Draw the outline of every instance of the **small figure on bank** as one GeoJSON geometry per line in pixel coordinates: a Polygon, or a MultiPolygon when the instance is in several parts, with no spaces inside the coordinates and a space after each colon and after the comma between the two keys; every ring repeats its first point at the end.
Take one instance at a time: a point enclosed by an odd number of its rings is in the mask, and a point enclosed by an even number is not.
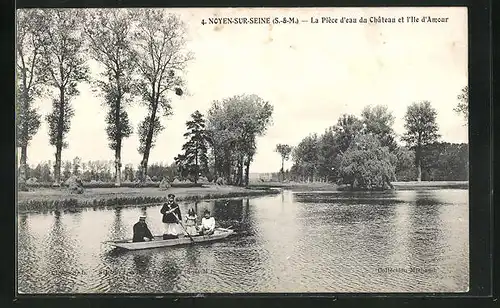
{"type": "Polygon", "coordinates": [[[214,233],[215,227],[215,220],[213,216],[212,218],[209,210],[205,210],[203,219],[202,220],[200,228],[200,234],[203,235],[211,235],[214,233]]]}
{"type": "Polygon", "coordinates": [[[133,227],[133,242],[142,242],[155,239],[154,238],[154,237],[150,231],[145,221],[146,217],[144,216],[140,216],[139,220],[133,227]]]}
{"type": "Polygon", "coordinates": [[[162,207],[160,211],[163,216],[162,221],[164,225],[164,229],[163,239],[171,239],[178,238],[178,233],[179,228],[178,223],[182,218],[179,206],[175,201],[175,195],[169,193],[168,200],[162,207]]]}
{"type": "Polygon", "coordinates": [[[193,209],[191,209],[188,212],[187,216],[186,214],[186,230],[189,235],[193,236],[198,234],[198,232],[196,226],[197,215],[193,209]]]}

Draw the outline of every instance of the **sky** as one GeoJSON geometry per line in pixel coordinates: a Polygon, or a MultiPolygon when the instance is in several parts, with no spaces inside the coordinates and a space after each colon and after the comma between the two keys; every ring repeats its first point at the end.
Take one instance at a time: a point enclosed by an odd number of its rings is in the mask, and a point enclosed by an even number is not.
{"type": "MultiPolygon", "coordinates": [[[[212,101],[239,94],[257,94],[274,106],[273,120],[265,135],[259,138],[251,172],[276,172],[281,166],[281,158],[274,150],[277,143],[296,145],[311,132],[320,134],[336,123],[341,114],[346,113],[359,116],[364,106],[371,105],[386,105],[395,117],[394,130],[400,136],[404,131],[404,115],[408,106],[413,102],[429,100],[437,112],[437,121],[443,142],[468,142],[468,130],[463,117],[452,110],[458,103],[457,96],[468,82],[467,61],[467,8],[450,8],[333,8],[311,9],[166,9],[177,15],[187,24],[187,47],[195,56],[187,67],[186,76],[188,95],[180,97],[172,95],[173,116],[161,119],[165,128],[159,135],[150,155],[150,163],[172,163],[174,157],[180,153],[184,141],[185,123],[196,109],[204,113],[210,108],[212,101]],[[300,20],[309,20],[313,17],[395,17],[420,16],[448,17],[447,23],[386,23],[352,24],[310,23],[270,25],[202,25],[200,20],[212,17],[268,17],[295,17],[300,20]]],[[[84,160],[114,160],[114,152],[109,148],[105,128],[106,109],[102,106],[102,100],[87,83],[79,86],[81,94],[72,101],[75,112],[67,138],[68,146],[62,153],[62,160],[71,160],[77,156],[84,160]]],[[[49,144],[48,125],[44,121],[28,147],[28,164],[32,165],[42,161],[54,160],[55,148],[49,144]]],[[[142,158],[137,150],[139,141],[136,133],[123,141],[122,163],[137,166],[142,158]]],[[[127,110],[135,131],[146,114],[145,107],[135,102],[127,110]]],[[[35,103],[43,117],[51,111],[51,99],[42,99],[35,103]]],[[[100,69],[92,62],[91,69],[94,75],[100,69]]],[[[287,161],[285,168],[289,168],[292,163],[287,161]]]]}

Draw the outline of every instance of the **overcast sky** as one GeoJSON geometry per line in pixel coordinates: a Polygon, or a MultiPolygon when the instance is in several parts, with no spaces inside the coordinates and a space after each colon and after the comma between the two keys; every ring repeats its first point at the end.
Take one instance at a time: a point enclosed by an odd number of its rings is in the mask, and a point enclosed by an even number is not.
{"type": "MultiPolygon", "coordinates": [[[[467,25],[465,8],[395,9],[384,8],[362,9],[288,9],[284,10],[256,9],[187,9],[169,10],[177,14],[188,24],[188,47],[194,54],[195,58],[188,67],[187,78],[189,96],[173,98],[173,115],[162,120],[165,129],[158,137],[150,156],[150,163],[161,162],[170,164],[181,149],[184,142],[185,123],[196,109],[205,114],[213,100],[243,93],[259,95],[274,106],[273,123],[266,135],[258,139],[256,155],[250,172],[274,172],[280,169],[280,156],[273,151],[277,143],[296,145],[309,133],[321,133],[328,127],[335,124],[342,113],[360,115],[361,109],[368,104],[386,104],[396,118],[394,128],[397,134],[403,134],[403,118],[408,104],[428,99],[436,110],[442,140],[450,142],[467,142],[468,136],[463,118],[452,110],[457,105],[457,96],[467,83],[467,25]],[[225,25],[219,28],[212,25],[201,25],[201,19],[216,16],[221,17],[285,16],[308,20],[312,17],[388,17],[415,16],[448,17],[448,23],[386,24],[314,24],[302,23],[298,25],[225,25]]],[[[105,110],[89,85],[83,84],[79,88],[81,93],[72,103],[76,111],[67,139],[69,146],[62,153],[63,160],[70,160],[77,156],[84,160],[114,160],[114,152],[109,149],[105,129],[105,110]]],[[[45,120],[28,148],[28,164],[35,164],[41,161],[54,160],[55,147],[50,146],[45,120]]],[[[138,136],[134,134],[123,142],[122,163],[140,164],[141,156],[138,152],[138,136]]],[[[143,106],[132,106],[127,110],[135,132],[140,121],[147,112],[143,106]]],[[[51,100],[36,101],[39,109],[44,116],[50,112],[51,100]]]]}

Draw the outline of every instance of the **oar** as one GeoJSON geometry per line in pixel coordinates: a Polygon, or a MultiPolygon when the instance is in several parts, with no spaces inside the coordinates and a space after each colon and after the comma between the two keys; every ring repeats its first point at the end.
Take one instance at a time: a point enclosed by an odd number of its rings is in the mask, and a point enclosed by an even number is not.
{"type": "Polygon", "coordinates": [[[179,219],[177,216],[177,215],[174,214],[174,218],[175,217],[177,221],[181,226],[189,237],[191,239],[192,243],[195,243],[194,239],[192,237],[186,229],[183,224],[179,219]]]}

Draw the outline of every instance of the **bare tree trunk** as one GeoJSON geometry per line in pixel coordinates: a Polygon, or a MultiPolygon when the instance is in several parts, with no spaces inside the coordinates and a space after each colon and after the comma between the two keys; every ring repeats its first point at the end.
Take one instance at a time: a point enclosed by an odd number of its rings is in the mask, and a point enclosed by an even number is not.
{"type": "Polygon", "coordinates": [[[231,162],[229,153],[227,149],[225,151],[225,156],[223,161],[225,173],[225,175],[227,182],[226,184],[230,184],[231,182],[231,168],[232,162],[231,162]]]}
{"type": "Polygon", "coordinates": [[[195,171],[196,173],[194,179],[194,183],[197,184],[198,180],[199,173],[198,158],[198,149],[196,150],[195,159],[195,171]]]}
{"type": "Polygon", "coordinates": [[[281,182],[284,182],[284,159],[282,156],[282,160],[281,173],[282,177],[281,182]]]}
{"type": "Polygon", "coordinates": [[[246,163],[245,161],[245,186],[248,186],[249,184],[249,169],[251,160],[250,159],[247,159],[246,163]]]}
{"type": "Polygon", "coordinates": [[[121,185],[121,165],[122,167],[121,160],[121,141],[117,143],[117,148],[115,151],[115,185],[116,187],[120,187],[121,185]]]}
{"type": "MultiPolygon", "coordinates": [[[[122,144],[121,127],[120,119],[121,103],[121,92],[119,89],[119,93],[117,99],[117,105],[115,109],[115,124],[117,135],[115,154],[115,186],[120,188],[121,184],[121,148],[122,144]]],[[[119,81],[119,76],[117,76],[117,80],[119,81]]],[[[120,87],[117,88],[120,89],[120,87]]]]}
{"type": "Polygon", "coordinates": [[[240,157],[238,164],[238,186],[243,186],[244,182],[244,177],[243,170],[244,166],[243,157],[240,157]]]}
{"type": "Polygon", "coordinates": [[[421,162],[421,154],[422,148],[421,150],[421,145],[418,145],[415,152],[416,160],[416,168],[417,178],[417,182],[421,182],[422,177],[421,162]]]}
{"type": "Polygon", "coordinates": [[[60,100],[59,104],[58,125],[56,141],[56,148],[55,159],[56,159],[54,167],[54,186],[60,186],[61,176],[61,161],[63,142],[64,118],[64,88],[60,88],[60,100]]]}
{"type": "Polygon", "coordinates": [[[420,182],[421,182],[422,177],[421,162],[422,161],[418,160],[417,165],[417,181],[420,182]]]}
{"type": "Polygon", "coordinates": [[[27,145],[22,145],[21,148],[20,165],[19,172],[19,176],[18,178],[19,182],[24,183],[25,183],[28,177],[29,169],[28,171],[27,160],[27,145]]]}
{"type": "Polygon", "coordinates": [[[154,124],[156,113],[157,107],[156,103],[151,113],[151,117],[150,117],[148,133],[146,140],[145,148],[144,150],[143,159],[141,162],[141,182],[145,182],[146,177],[147,173],[148,161],[150,153],[152,140],[154,131],[154,124]]]}

